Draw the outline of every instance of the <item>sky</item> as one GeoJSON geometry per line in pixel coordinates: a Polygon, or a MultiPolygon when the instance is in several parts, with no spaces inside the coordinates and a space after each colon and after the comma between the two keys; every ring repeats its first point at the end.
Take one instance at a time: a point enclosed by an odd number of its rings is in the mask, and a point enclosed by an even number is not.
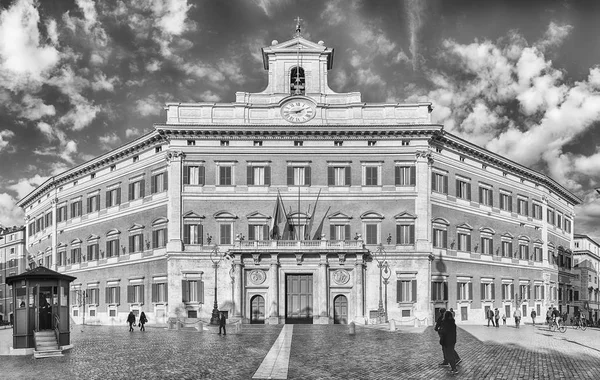
{"type": "Polygon", "coordinates": [[[576,207],[575,232],[600,237],[600,198],[593,189],[600,186],[600,37],[600,0],[535,1],[443,0],[196,0],[125,0],[105,1],[79,0],[0,0],[0,226],[23,225],[23,212],[16,205],[19,200],[50,177],[111,150],[152,130],[153,124],[165,122],[165,102],[234,102],[236,91],[260,92],[266,87],[267,75],[263,68],[260,48],[270,45],[272,40],[283,42],[294,37],[295,17],[301,17],[303,37],[335,49],[334,65],[329,75],[330,87],[337,92],[361,91],[364,102],[405,102],[428,101],[434,103],[433,120],[452,133],[528,167],[547,174],[584,201],[576,207]]]}

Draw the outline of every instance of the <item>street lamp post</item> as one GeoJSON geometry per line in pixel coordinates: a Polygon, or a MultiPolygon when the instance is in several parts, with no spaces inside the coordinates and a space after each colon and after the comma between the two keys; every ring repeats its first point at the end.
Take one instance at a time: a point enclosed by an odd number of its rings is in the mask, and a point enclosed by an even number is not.
{"type": "MultiPolygon", "coordinates": [[[[386,256],[387,254],[381,243],[377,248],[377,250],[373,253],[373,257],[376,261],[379,269],[379,294],[378,315],[379,323],[382,318],[386,319],[386,309],[384,309],[382,297],[382,284],[384,276],[383,273],[384,267],[388,267],[387,266],[386,256]]],[[[387,293],[386,295],[386,305],[387,303],[387,293]]],[[[387,270],[389,271],[389,267],[387,270]]],[[[386,288],[387,291],[387,285],[386,288]]]]}
{"type": "Polygon", "coordinates": [[[214,298],[214,305],[210,322],[211,325],[218,325],[219,321],[219,314],[217,296],[217,273],[218,267],[223,258],[223,257],[220,253],[218,245],[215,245],[212,251],[211,250],[210,258],[213,264],[215,271],[215,275],[214,298]]]}
{"type": "Polygon", "coordinates": [[[75,290],[76,294],[78,294],[80,302],[78,303],[83,307],[82,316],[82,325],[85,325],[85,308],[86,304],[87,294],[86,290],[75,290]]]}
{"type": "Polygon", "coordinates": [[[391,271],[388,264],[387,260],[385,260],[383,265],[383,269],[381,273],[385,287],[385,298],[384,296],[385,303],[384,318],[384,322],[387,323],[388,321],[388,316],[387,312],[388,308],[388,300],[387,291],[389,280],[391,276],[391,271]]]}

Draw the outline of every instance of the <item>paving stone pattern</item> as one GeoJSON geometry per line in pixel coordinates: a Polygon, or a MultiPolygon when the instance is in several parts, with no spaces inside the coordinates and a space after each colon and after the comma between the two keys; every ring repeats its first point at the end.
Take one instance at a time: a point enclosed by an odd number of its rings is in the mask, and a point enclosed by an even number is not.
{"type": "MultiPolygon", "coordinates": [[[[593,329],[582,332],[569,329],[565,334],[551,333],[542,327],[524,326],[518,330],[512,327],[490,328],[483,326],[461,326],[458,331],[458,343],[456,348],[463,360],[458,375],[450,376],[448,367],[438,367],[441,357],[441,350],[436,332],[429,326],[423,333],[403,331],[394,332],[357,326],[355,335],[348,335],[348,326],[330,325],[294,325],[287,379],[442,379],[446,378],[477,379],[600,379],[600,331],[593,329]]],[[[34,360],[30,357],[0,357],[0,379],[251,379],[281,332],[282,326],[261,326],[244,326],[241,334],[218,335],[212,332],[174,331],[149,327],[146,332],[128,332],[127,327],[91,326],[76,326],[71,334],[75,348],[60,358],[34,360]]]]}

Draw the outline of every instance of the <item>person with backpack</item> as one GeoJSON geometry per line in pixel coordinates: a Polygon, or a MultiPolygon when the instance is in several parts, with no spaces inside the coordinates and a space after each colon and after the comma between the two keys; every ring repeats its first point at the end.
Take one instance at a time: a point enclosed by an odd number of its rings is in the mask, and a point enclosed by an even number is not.
{"type": "Polygon", "coordinates": [[[148,321],[146,316],[144,312],[142,311],[139,319],[139,323],[140,331],[145,331],[145,327],[144,326],[148,321]]]}
{"type": "Polygon", "coordinates": [[[535,319],[537,315],[536,311],[534,310],[531,311],[531,316],[533,324],[534,327],[535,325],[535,319]]]}
{"type": "Polygon", "coordinates": [[[130,311],[130,312],[127,319],[127,323],[129,323],[129,330],[130,332],[134,331],[133,326],[135,323],[136,318],[134,313],[132,312],[134,311],[130,311]]]}

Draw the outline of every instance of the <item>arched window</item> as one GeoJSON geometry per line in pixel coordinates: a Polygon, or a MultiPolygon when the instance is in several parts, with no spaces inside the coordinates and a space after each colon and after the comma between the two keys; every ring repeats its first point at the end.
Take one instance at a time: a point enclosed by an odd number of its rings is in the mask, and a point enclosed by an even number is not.
{"type": "Polygon", "coordinates": [[[305,95],[305,76],[304,71],[302,67],[295,67],[291,69],[290,82],[290,95],[305,95]]]}

